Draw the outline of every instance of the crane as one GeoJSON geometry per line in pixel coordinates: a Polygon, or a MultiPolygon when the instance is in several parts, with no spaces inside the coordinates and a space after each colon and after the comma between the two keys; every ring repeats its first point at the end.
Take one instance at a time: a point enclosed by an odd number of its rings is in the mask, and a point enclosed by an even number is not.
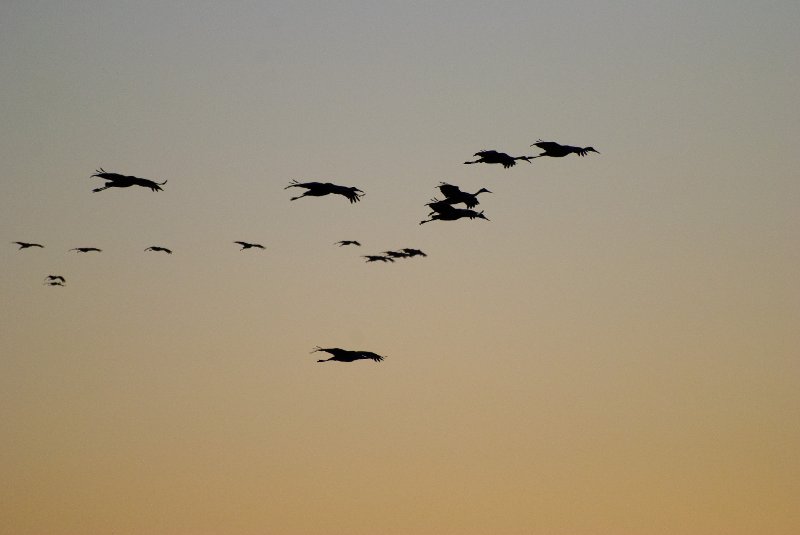
{"type": "Polygon", "coordinates": [[[330,194],[336,194],[344,196],[352,203],[358,202],[365,193],[360,189],[356,187],[350,187],[342,186],[330,183],[312,182],[301,183],[296,180],[292,180],[290,184],[283,189],[295,187],[304,188],[308,190],[301,195],[289,199],[293,201],[306,196],[324,196],[330,194]]]}
{"type": "Polygon", "coordinates": [[[94,247],[77,247],[69,250],[72,251],[77,251],[78,253],[97,252],[101,252],[102,250],[98,248],[94,247]]]}
{"type": "Polygon", "coordinates": [[[422,251],[418,249],[408,248],[401,249],[406,255],[408,257],[420,256],[427,257],[427,254],[426,254],[422,251]]]}
{"type": "Polygon", "coordinates": [[[428,203],[428,206],[431,206],[434,211],[429,214],[429,219],[421,221],[419,225],[435,220],[452,221],[466,217],[470,219],[480,218],[488,221],[489,219],[483,215],[483,211],[479,212],[469,209],[455,208],[447,204],[436,206],[443,201],[438,201],[435,203],[428,203]]]}
{"type": "Polygon", "coordinates": [[[398,258],[405,258],[410,255],[408,255],[405,251],[384,251],[382,254],[386,255],[391,258],[397,259],[398,258]]]}
{"type": "Polygon", "coordinates": [[[339,247],[350,245],[361,246],[360,242],[353,240],[342,240],[338,242],[335,243],[339,245],[339,247]]]}
{"type": "Polygon", "coordinates": [[[368,260],[364,261],[368,263],[371,262],[375,262],[379,261],[384,262],[392,262],[396,261],[392,258],[387,256],[379,255],[361,255],[368,260]]]}
{"type": "Polygon", "coordinates": [[[243,250],[252,248],[265,249],[263,245],[255,243],[251,243],[242,241],[236,241],[232,242],[241,245],[241,249],[239,250],[243,250]]]}
{"type": "Polygon", "coordinates": [[[44,246],[40,244],[37,243],[23,242],[16,241],[11,243],[19,245],[19,250],[20,250],[33,247],[44,248],[44,246]]]}
{"type": "Polygon", "coordinates": [[[158,246],[151,246],[147,248],[146,247],[145,251],[164,252],[171,255],[173,251],[169,249],[164,247],[158,246]]]}
{"type": "Polygon", "coordinates": [[[482,188],[475,193],[471,193],[461,190],[458,186],[449,184],[442,181],[437,187],[445,197],[445,202],[452,204],[464,203],[467,208],[473,208],[479,204],[477,197],[479,194],[484,192],[493,193],[486,188],[482,188]]]}
{"type": "Polygon", "coordinates": [[[322,351],[332,355],[329,359],[319,359],[317,362],[337,361],[342,362],[352,362],[356,360],[368,359],[377,362],[383,361],[385,357],[369,351],[355,350],[347,350],[339,348],[324,348],[317,346],[310,352],[312,353],[322,351]]]}
{"type": "Polygon", "coordinates": [[[530,162],[531,156],[523,156],[513,157],[505,153],[503,153],[493,150],[483,150],[474,154],[474,156],[479,156],[479,159],[472,161],[467,161],[463,164],[487,163],[488,164],[502,164],[504,168],[509,168],[516,165],[516,160],[522,160],[530,162]]]}
{"type": "Polygon", "coordinates": [[[529,146],[535,146],[546,151],[532,158],[536,158],[545,156],[556,157],[563,157],[573,153],[582,157],[587,155],[588,152],[600,153],[592,147],[585,147],[585,148],[563,145],[555,142],[538,140],[537,142],[529,146]]]}
{"type": "Polygon", "coordinates": [[[102,167],[91,177],[98,177],[107,181],[104,186],[93,190],[93,192],[98,192],[113,187],[124,188],[129,187],[134,185],[149,188],[153,191],[163,191],[161,187],[168,181],[160,183],[147,179],[141,178],[134,176],[128,176],[115,173],[106,172],[102,167]]]}

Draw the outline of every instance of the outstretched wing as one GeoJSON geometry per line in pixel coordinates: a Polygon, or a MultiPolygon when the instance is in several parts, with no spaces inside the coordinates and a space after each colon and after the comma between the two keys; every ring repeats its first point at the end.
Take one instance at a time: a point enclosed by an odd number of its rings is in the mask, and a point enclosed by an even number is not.
{"type": "Polygon", "coordinates": [[[352,203],[360,201],[361,197],[364,196],[364,192],[358,188],[354,187],[346,187],[333,184],[328,184],[329,191],[332,193],[341,195],[345,197],[352,203]]]}
{"type": "Polygon", "coordinates": [[[287,189],[293,187],[300,187],[308,189],[320,188],[323,184],[319,182],[311,182],[301,183],[297,180],[293,179],[288,186],[283,189],[287,189]]]}
{"type": "Polygon", "coordinates": [[[457,186],[442,182],[438,187],[438,188],[445,197],[450,198],[460,195],[462,192],[458,186],[457,186]]]}
{"type": "Polygon", "coordinates": [[[544,141],[540,140],[532,145],[537,147],[546,151],[555,150],[561,149],[563,146],[558,143],[550,141],[544,141]]]}
{"type": "Polygon", "coordinates": [[[358,351],[359,357],[363,359],[370,359],[376,362],[384,361],[384,357],[373,352],[367,351],[358,351]]]}
{"type": "Polygon", "coordinates": [[[96,174],[90,175],[93,177],[98,177],[112,182],[123,181],[130,178],[136,178],[134,177],[129,177],[116,173],[107,172],[102,168],[96,170],[96,174]]]}
{"type": "Polygon", "coordinates": [[[138,177],[132,176],[126,178],[131,179],[133,184],[151,189],[153,191],[163,191],[160,186],[166,184],[166,180],[161,183],[156,183],[155,181],[138,177]]]}

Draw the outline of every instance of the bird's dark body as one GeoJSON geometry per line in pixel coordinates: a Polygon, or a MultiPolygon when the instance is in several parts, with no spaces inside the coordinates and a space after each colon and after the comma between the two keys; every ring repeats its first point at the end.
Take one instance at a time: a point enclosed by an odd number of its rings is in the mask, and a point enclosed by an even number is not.
{"type": "Polygon", "coordinates": [[[455,204],[464,203],[468,209],[473,208],[479,204],[479,201],[477,197],[480,193],[491,193],[491,191],[485,188],[482,188],[473,194],[462,190],[457,186],[442,182],[441,182],[438,188],[445,197],[444,203],[455,204]]]}
{"type": "Polygon", "coordinates": [[[96,173],[90,176],[102,178],[107,181],[104,186],[93,190],[93,192],[98,192],[112,187],[125,188],[135,185],[151,189],[153,191],[163,191],[161,187],[168,181],[158,183],[154,181],[134,176],[123,175],[115,173],[106,172],[104,169],[100,168],[96,173]]]}
{"type": "Polygon", "coordinates": [[[308,196],[315,196],[319,197],[331,194],[336,194],[341,195],[348,199],[352,203],[356,203],[364,196],[364,192],[356,187],[350,187],[342,186],[330,183],[313,182],[301,183],[294,179],[285,189],[295,187],[304,188],[308,190],[301,195],[289,199],[292,201],[308,196]]]}
{"type": "Polygon", "coordinates": [[[554,142],[540,140],[530,146],[535,146],[545,151],[534,158],[546,156],[553,157],[564,157],[570,154],[576,154],[581,157],[585,156],[590,152],[600,153],[592,147],[587,147],[583,148],[579,147],[564,145],[554,142]]]}
{"type": "Polygon", "coordinates": [[[15,241],[17,242],[11,242],[18,245],[19,245],[19,250],[35,247],[42,248],[44,248],[44,246],[40,244],[36,243],[24,242],[15,241]]]}
{"type": "Polygon", "coordinates": [[[410,257],[419,256],[427,257],[427,254],[422,251],[418,249],[408,248],[404,248],[402,251],[406,253],[406,256],[410,257]]]}
{"type": "Polygon", "coordinates": [[[447,204],[439,204],[443,201],[439,201],[427,204],[433,209],[433,212],[429,214],[429,219],[421,221],[420,225],[434,220],[451,221],[457,220],[462,218],[477,219],[475,218],[483,219],[488,221],[489,219],[483,215],[483,211],[479,212],[469,209],[455,208],[451,205],[447,204]]]}
{"type": "Polygon", "coordinates": [[[241,245],[241,250],[249,249],[253,248],[262,249],[266,249],[263,245],[255,243],[251,243],[242,241],[235,241],[234,243],[241,245]]]}
{"type": "Polygon", "coordinates": [[[464,164],[486,163],[489,164],[500,164],[505,168],[509,168],[516,165],[516,160],[521,160],[528,161],[533,157],[523,156],[513,157],[507,154],[493,150],[484,150],[476,153],[473,155],[479,157],[477,160],[464,162],[464,164]]]}
{"type": "Polygon", "coordinates": [[[379,261],[384,262],[395,262],[394,258],[388,256],[378,255],[363,255],[363,257],[367,259],[366,262],[375,262],[379,261]]]}
{"type": "Polygon", "coordinates": [[[158,246],[152,246],[147,248],[146,247],[145,251],[162,252],[164,252],[171,255],[173,251],[169,249],[164,247],[158,246]]]}
{"type": "Polygon", "coordinates": [[[331,358],[318,360],[317,362],[337,361],[342,362],[352,362],[358,360],[372,360],[376,362],[383,361],[385,357],[369,351],[355,350],[347,350],[339,348],[322,348],[317,345],[311,353],[320,351],[329,353],[333,356],[331,358]]]}

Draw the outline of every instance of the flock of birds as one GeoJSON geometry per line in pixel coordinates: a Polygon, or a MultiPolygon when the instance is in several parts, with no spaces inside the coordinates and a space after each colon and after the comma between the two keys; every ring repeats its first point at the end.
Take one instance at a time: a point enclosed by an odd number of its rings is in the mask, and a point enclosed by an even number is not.
{"type": "MultiPolygon", "coordinates": [[[[452,184],[442,182],[437,187],[444,199],[433,198],[425,205],[430,209],[427,219],[420,221],[420,225],[434,221],[453,221],[464,218],[489,220],[483,212],[474,210],[479,204],[478,195],[492,192],[484,187],[473,193],[467,192],[452,184]],[[464,208],[455,206],[464,204],[464,208]]],[[[579,147],[559,144],[555,142],[539,140],[531,145],[543,150],[541,154],[530,156],[514,156],[493,150],[483,150],[474,154],[478,159],[464,162],[469,165],[478,163],[499,164],[507,169],[515,166],[518,160],[529,162],[533,159],[547,156],[559,158],[574,154],[582,157],[591,152],[600,153],[592,147],[579,147]]],[[[302,182],[293,179],[284,189],[295,188],[305,189],[304,193],[289,199],[293,201],[306,197],[320,197],[333,194],[345,197],[352,204],[360,201],[366,192],[357,187],[339,185],[327,182],[302,182]]],[[[106,180],[104,185],[91,191],[98,192],[111,188],[145,187],[155,192],[160,191],[167,181],[157,182],[149,179],[109,172],[99,167],[92,176],[106,180]]],[[[332,356],[317,362],[352,362],[358,360],[382,361],[385,357],[369,351],[334,348],[323,348],[317,345],[310,353],[325,352],[332,356]]],[[[397,250],[390,250],[374,255],[361,255],[367,262],[394,262],[398,259],[428,256],[422,251],[411,247],[397,250]]],[[[48,274],[44,279],[43,285],[64,287],[67,279],[61,275],[48,274]]],[[[261,244],[242,241],[234,241],[242,250],[266,248],[261,244]]],[[[45,248],[41,243],[14,241],[20,250],[32,248],[45,248]]],[[[69,250],[79,253],[102,252],[98,247],[76,247],[69,250]]],[[[145,251],[165,253],[171,255],[173,251],[165,247],[155,245],[146,248],[145,251]]],[[[361,247],[361,243],[355,240],[341,240],[333,245],[361,247]]]]}

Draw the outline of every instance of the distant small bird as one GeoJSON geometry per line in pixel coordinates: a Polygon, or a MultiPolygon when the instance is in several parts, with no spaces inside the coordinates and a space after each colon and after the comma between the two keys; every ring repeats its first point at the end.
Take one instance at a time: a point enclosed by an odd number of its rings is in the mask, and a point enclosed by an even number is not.
{"type": "Polygon", "coordinates": [[[64,283],[66,282],[64,277],[59,275],[47,275],[45,278],[46,281],[61,281],[59,282],[64,283]]]}
{"type": "Polygon", "coordinates": [[[145,251],[164,252],[168,254],[172,254],[172,250],[169,249],[164,247],[158,246],[153,246],[146,248],[145,251]]]}
{"type": "Polygon", "coordinates": [[[451,221],[463,218],[473,219],[478,218],[483,219],[488,221],[489,219],[483,215],[483,211],[477,212],[473,210],[456,208],[449,206],[447,209],[441,208],[428,215],[429,219],[421,221],[419,225],[436,220],[451,221]]]}
{"type": "Polygon", "coordinates": [[[382,254],[392,258],[405,258],[409,256],[405,251],[384,251],[382,254]]]}
{"type": "Polygon", "coordinates": [[[486,188],[482,188],[473,194],[461,190],[458,186],[449,184],[442,181],[438,187],[438,188],[445,197],[447,202],[453,204],[464,203],[467,208],[473,208],[479,204],[477,197],[479,194],[484,192],[493,193],[486,188]]]}
{"type": "Polygon", "coordinates": [[[79,247],[75,248],[69,250],[71,251],[76,251],[80,253],[95,252],[101,252],[102,250],[98,248],[94,247],[79,247]]]}
{"type": "Polygon", "coordinates": [[[366,262],[374,262],[378,261],[385,262],[392,262],[396,261],[392,258],[387,256],[377,255],[362,255],[362,257],[367,258],[366,262]]]}
{"type": "Polygon", "coordinates": [[[358,241],[352,240],[343,240],[335,243],[339,245],[339,247],[350,245],[361,246],[361,245],[358,241]]]}
{"type": "Polygon", "coordinates": [[[333,355],[329,359],[319,359],[317,362],[337,361],[342,362],[352,362],[356,360],[368,359],[377,362],[383,361],[385,357],[369,351],[351,350],[347,350],[339,348],[323,348],[319,346],[316,346],[311,353],[322,351],[333,355]]]}
{"type": "Polygon", "coordinates": [[[531,157],[527,156],[523,156],[513,157],[505,153],[503,153],[493,150],[484,150],[473,154],[480,157],[477,160],[464,162],[464,164],[486,163],[489,164],[502,164],[504,168],[509,168],[516,165],[516,160],[522,160],[530,162],[531,157]]]}
{"type": "Polygon", "coordinates": [[[531,158],[537,158],[545,156],[556,157],[563,157],[573,153],[582,157],[587,155],[588,152],[600,153],[592,147],[585,147],[585,148],[563,145],[553,142],[538,140],[537,142],[531,145],[531,147],[535,146],[546,151],[531,158]]]}
{"type": "Polygon", "coordinates": [[[292,201],[299,199],[306,196],[324,196],[330,194],[337,194],[346,197],[352,203],[358,202],[365,193],[357,187],[347,187],[329,183],[311,182],[301,183],[296,180],[292,181],[285,189],[296,187],[304,188],[308,190],[301,195],[290,199],[292,201]]]}
{"type": "Polygon", "coordinates": [[[250,243],[242,241],[236,241],[232,242],[241,245],[241,249],[239,250],[243,250],[252,248],[265,249],[263,245],[255,243],[250,243]]]}
{"type": "Polygon", "coordinates": [[[407,248],[403,248],[403,252],[405,252],[408,257],[420,256],[427,257],[427,254],[426,254],[422,251],[418,249],[407,248]]]}
{"type": "Polygon", "coordinates": [[[33,247],[44,248],[44,246],[40,244],[36,243],[22,242],[16,241],[11,243],[19,245],[19,249],[17,250],[20,250],[33,247]]]}
{"type": "Polygon", "coordinates": [[[115,173],[106,172],[102,167],[91,177],[98,177],[107,181],[104,186],[93,190],[93,192],[98,192],[113,187],[124,188],[129,187],[134,185],[149,188],[153,191],[163,191],[160,186],[164,185],[167,181],[160,183],[147,179],[141,178],[134,176],[128,176],[115,173]]]}
{"type": "Polygon", "coordinates": [[[65,286],[65,283],[60,281],[46,281],[42,284],[49,286],[59,286],[61,287],[65,286]]]}

